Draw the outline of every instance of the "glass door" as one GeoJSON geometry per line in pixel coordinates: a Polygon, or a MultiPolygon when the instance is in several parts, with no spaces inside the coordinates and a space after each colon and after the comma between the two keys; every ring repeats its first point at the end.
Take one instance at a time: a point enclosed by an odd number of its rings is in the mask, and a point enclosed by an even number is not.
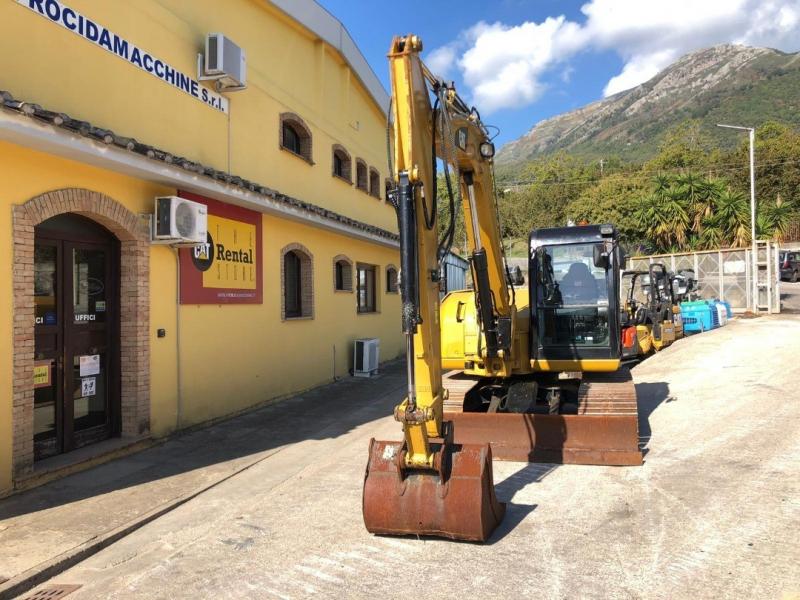
{"type": "Polygon", "coordinates": [[[65,243],[64,248],[70,274],[66,290],[68,298],[66,313],[64,359],[68,367],[65,374],[64,425],[67,439],[71,438],[71,447],[76,448],[111,436],[111,415],[109,399],[109,313],[112,302],[111,293],[111,248],[85,243],[65,243]]]}
{"type": "Polygon", "coordinates": [[[38,460],[111,437],[119,431],[119,372],[118,249],[114,237],[94,223],[74,215],[56,217],[37,227],[34,251],[34,295],[35,317],[34,380],[34,457],[38,460]]]}
{"type": "Polygon", "coordinates": [[[36,240],[34,254],[34,308],[35,326],[34,385],[34,453],[36,459],[44,458],[61,452],[63,435],[62,425],[63,421],[62,406],[60,399],[62,392],[62,380],[60,376],[63,366],[62,345],[63,347],[61,296],[62,283],[61,254],[61,244],[57,242],[36,240]]]}

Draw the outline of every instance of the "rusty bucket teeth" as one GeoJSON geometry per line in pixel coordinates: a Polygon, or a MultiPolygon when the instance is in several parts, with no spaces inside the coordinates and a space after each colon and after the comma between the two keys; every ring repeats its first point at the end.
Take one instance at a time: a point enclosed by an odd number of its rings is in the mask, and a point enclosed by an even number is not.
{"type": "Polygon", "coordinates": [[[375,534],[404,535],[426,535],[458,540],[484,542],[502,520],[505,512],[505,504],[497,501],[493,481],[491,450],[488,444],[443,445],[442,473],[431,471],[408,471],[402,468],[403,444],[399,442],[376,441],[371,439],[363,492],[363,516],[367,530],[375,534]]]}

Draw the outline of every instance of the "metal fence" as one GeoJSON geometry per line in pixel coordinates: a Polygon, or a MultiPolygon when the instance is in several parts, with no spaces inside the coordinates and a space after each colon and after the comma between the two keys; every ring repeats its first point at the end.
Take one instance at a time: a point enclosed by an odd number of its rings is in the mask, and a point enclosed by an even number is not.
{"type": "Polygon", "coordinates": [[[763,268],[777,265],[778,246],[770,243],[763,249],[759,248],[759,262],[754,265],[751,248],[727,249],[682,253],[632,257],[628,259],[627,270],[647,270],[650,263],[663,263],[667,269],[676,273],[687,268],[694,271],[700,298],[715,298],[729,302],[735,312],[753,311],[780,312],[780,297],[777,278],[774,268],[763,268]],[[757,299],[753,300],[755,286],[757,299]],[[765,254],[773,259],[767,261],[765,254]],[[756,281],[752,281],[755,273],[756,281]]]}

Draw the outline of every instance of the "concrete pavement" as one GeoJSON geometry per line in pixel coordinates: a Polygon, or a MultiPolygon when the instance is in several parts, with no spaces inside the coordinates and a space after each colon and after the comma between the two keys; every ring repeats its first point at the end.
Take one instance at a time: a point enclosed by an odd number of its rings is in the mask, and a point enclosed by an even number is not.
{"type": "Polygon", "coordinates": [[[396,362],[387,366],[378,379],[349,378],[193,433],[177,437],[157,447],[106,464],[0,501],[0,598],[12,597],[83,559],[183,503],[302,440],[306,444],[329,437],[337,438],[351,428],[386,415],[386,405],[395,401],[404,385],[402,363],[396,362]]]}
{"type": "Polygon", "coordinates": [[[203,493],[55,578],[52,582],[83,585],[69,598],[396,598],[409,596],[448,598],[785,598],[800,594],[800,547],[796,540],[800,511],[800,363],[797,359],[800,318],[794,316],[732,321],[727,327],[683,340],[633,369],[640,403],[640,429],[647,452],[644,466],[638,468],[538,465],[494,462],[497,494],[510,505],[505,521],[487,545],[371,536],[364,530],[360,515],[361,487],[369,437],[399,439],[399,428],[387,415],[402,389],[388,389],[342,427],[332,423],[324,433],[283,446],[282,450],[203,493]]]}

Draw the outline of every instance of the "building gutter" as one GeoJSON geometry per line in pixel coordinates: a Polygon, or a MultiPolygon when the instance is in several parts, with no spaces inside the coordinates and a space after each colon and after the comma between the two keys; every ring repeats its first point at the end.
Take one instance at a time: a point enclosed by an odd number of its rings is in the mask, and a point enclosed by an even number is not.
{"type": "Polygon", "coordinates": [[[233,184],[225,183],[165,162],[153,160],[147,157],[116,146],[93,140],[81,135],[11,111],[0,110],[0,139],[24,147],[130,176],[164,186],[192,192],[217,200],[251,210],[287,219],[357,239],[396,249],[400,248],[397,240],[339,221],[333,212],[328,216],[308,211],[300,206],[294,206],[278,197],[249,190],[233,184]]]}

